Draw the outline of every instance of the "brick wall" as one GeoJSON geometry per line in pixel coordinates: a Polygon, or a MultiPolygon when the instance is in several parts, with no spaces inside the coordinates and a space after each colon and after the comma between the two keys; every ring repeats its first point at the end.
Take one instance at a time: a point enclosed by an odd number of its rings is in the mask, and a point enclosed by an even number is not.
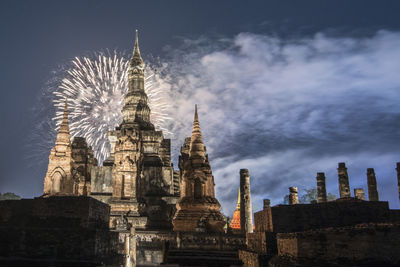
{"type": "Polygon", "coordinates": [[[273,227],[271,213],[271,209],[272,208],[268,207],[260,211],[255,213],[254,214],[255,232],[271,232],[273,231],[273,227]]]}
{"type": "Polygon", "coordinates": [[[108,228],[109,213],[110,209],[108,205],[89,197],[77,196],[66,197],[56,196],[58,197],[41,198],[7,201],[0,201],[0,266],[96,266],[102,262],[113,261],[117,253],[118,233],[110,232],[108,228]]]}
{"type": "Polygon", "coordinates": [[[80,196],[58,196],[54,197],[29,199],[24,199],[16,201],[10,200],[0,202],[0,226],[27,227],[79,227],[92,227],[108,229],[110,209],[108,205],[101,202],[90,197],[80,196]]]}
{"type": "Polygon", "coordinates": [[[330,202],[314,204],[282,205],[271,207],[273,227],[274,232],[279,233],[298,232],[313,229],[332,227],[340,227],[353,225],[362,223],[377,222],[386,222],[394,220],[391,212],[389,209],[388,202],[351,201],[338,202],[334,201],[335,202],[330,202]]]}
{"type": "Polygon", "coordinates": [[[332,228],[296,233],[281,233],[277,234],[278,251],[278,256],[291,256],[300,259],[334,261],[340,259],[344,259],[353,262],[367,261],[374,262],[387,262],[393,264],[400,264],[400,249],[399,245],[400,237],[400,225],[386,224],[364,224],[353,227],[332,228]]]}

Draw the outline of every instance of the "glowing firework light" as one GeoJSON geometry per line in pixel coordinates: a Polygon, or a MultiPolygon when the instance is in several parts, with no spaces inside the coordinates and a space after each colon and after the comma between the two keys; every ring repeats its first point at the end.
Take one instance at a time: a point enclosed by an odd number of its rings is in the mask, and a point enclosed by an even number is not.
{"type": "MultiPolygon", "coordinates": [[[[128,72],[129,60],[113,52],[112,54],[100,53],[95,53],[93,57],[76,57],[71,63],[71,68],[67,70],[58,87],[53,93],[55,97],[53,100],[56,111],[55,115],[53,119],[57,121],[57,128],[61,121],[65,99],[68,99],[68,104],[70,127],[70,132],[73,137],[78,136],[84,137],[89,145],[93,148],[95,157],[99,160],[100,164],[109,154],[109,144],[107,136],[107,132],[113,129],[121,123],[122,119],[122,115],[121,111],[124,104],[124,97],[127,92],[128,86],[128,72]]],[[[146,76],[145,89],[149,99],[149,104],[151,111],[151,119],[156,128],[168,134],[169,132],[166,128],[169,117],[167,114],[168,105],[164,99],[162,90],[153,85],[157,82],[153,69],[146,67],[146,76]]]]}

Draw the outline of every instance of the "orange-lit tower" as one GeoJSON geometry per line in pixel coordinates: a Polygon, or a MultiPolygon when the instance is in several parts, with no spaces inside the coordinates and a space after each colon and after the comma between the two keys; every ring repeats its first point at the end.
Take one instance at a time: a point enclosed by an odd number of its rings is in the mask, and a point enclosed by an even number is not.
{"type": "Polygon", "coordinates": [[[233,213],[233,217],[232,221],[230,225],[231,229],[233,229],[235,231],[240,231],[241,228],[240,223],[240,188],[238,192],[238,197],[236,209],[233,213]]]}

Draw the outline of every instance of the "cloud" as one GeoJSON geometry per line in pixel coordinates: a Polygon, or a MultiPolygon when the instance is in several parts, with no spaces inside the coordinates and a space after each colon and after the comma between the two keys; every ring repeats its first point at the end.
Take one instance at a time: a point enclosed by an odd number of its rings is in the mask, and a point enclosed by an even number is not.
{"type": "Polygon", "coordinates": [[[240,168],[248,168],[252,178],[252,193],[253,203],[258,209],[262,204],[262,198],[270,198],[273,204],[281,203],[290,186],[298,186],[300,190],[316,186],[315,178],[316,172],[325,171],[328,179],[328,191],[337,195],[337,163],[345,160],[349,169],[351,187],[366,187],[366,168],[375,167],[382,200],[390,200],[391,207],[400,207],[396,188],[395,163],[400,160],[399,150],[400,124],[400,74],[400,32],[380,31],[370,38],[344,38],[330,37],[321,33],[310,38],[291,40],[243,32],[231,39],[210,40],[204,37],[194,40],[185,40],[181,48],[170,51],[168,57],[159,69],[160,83],[169,93],[171,121],[169,127],[172,133],[173,155],[175,163],[185,136],[190,136],[195,102],[199,105],[200,123],[215,177],[217,197],[222,204],[226,213],[230,216],[236,203],[240,168]]]}

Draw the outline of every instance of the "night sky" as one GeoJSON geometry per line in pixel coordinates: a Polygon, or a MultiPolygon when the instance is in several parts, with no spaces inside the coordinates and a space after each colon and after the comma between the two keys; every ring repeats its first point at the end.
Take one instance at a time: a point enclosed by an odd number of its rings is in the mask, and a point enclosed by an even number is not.
{"type": "Polygon", "coordinates": [[[54,142],[52,134],[37,131],[38,117],[35,113],[43,103],[44,89],[53,77],[55,71],[75,57],[106,49],[130,52],[133,46],[135,28],[140,30],[140,48],[145,62],[156,60],[163,63],[163,82],[170,104],[169,114],[174,120],[169,124],[175,165],[184,137],[190,135],[194,103],[199,105],[200,122],[216,182],[216,192],[225,212],[230,215],[236,203],[240,168],[248,168],[252,179],[253,209],[261,209],[263,198],[270,198],[273,204],[281,203],[290,186],[299,186],[300,195],[304,189],[316,187],[316,172],[326,172],[328,192],[338,195],[337,162],[346,162],[349,172],[351,189],[361,187],[366,190],[366,168],[375,168],[381,200],[389,201],[391,208],[400,208],[395,168],[396,162],[400,161],[399,143],[400,133],[400,36],[399,1],[322,1],[98,1],[11,1],[1,0],[0,5],[1,128],[0,135],[0,193],[12,192],[27,198],[41,195],[50,147],[41,152],[37,147],[54,142]],[[44,142],[39,144],[31,136],[43,135],[44,142]]]}

